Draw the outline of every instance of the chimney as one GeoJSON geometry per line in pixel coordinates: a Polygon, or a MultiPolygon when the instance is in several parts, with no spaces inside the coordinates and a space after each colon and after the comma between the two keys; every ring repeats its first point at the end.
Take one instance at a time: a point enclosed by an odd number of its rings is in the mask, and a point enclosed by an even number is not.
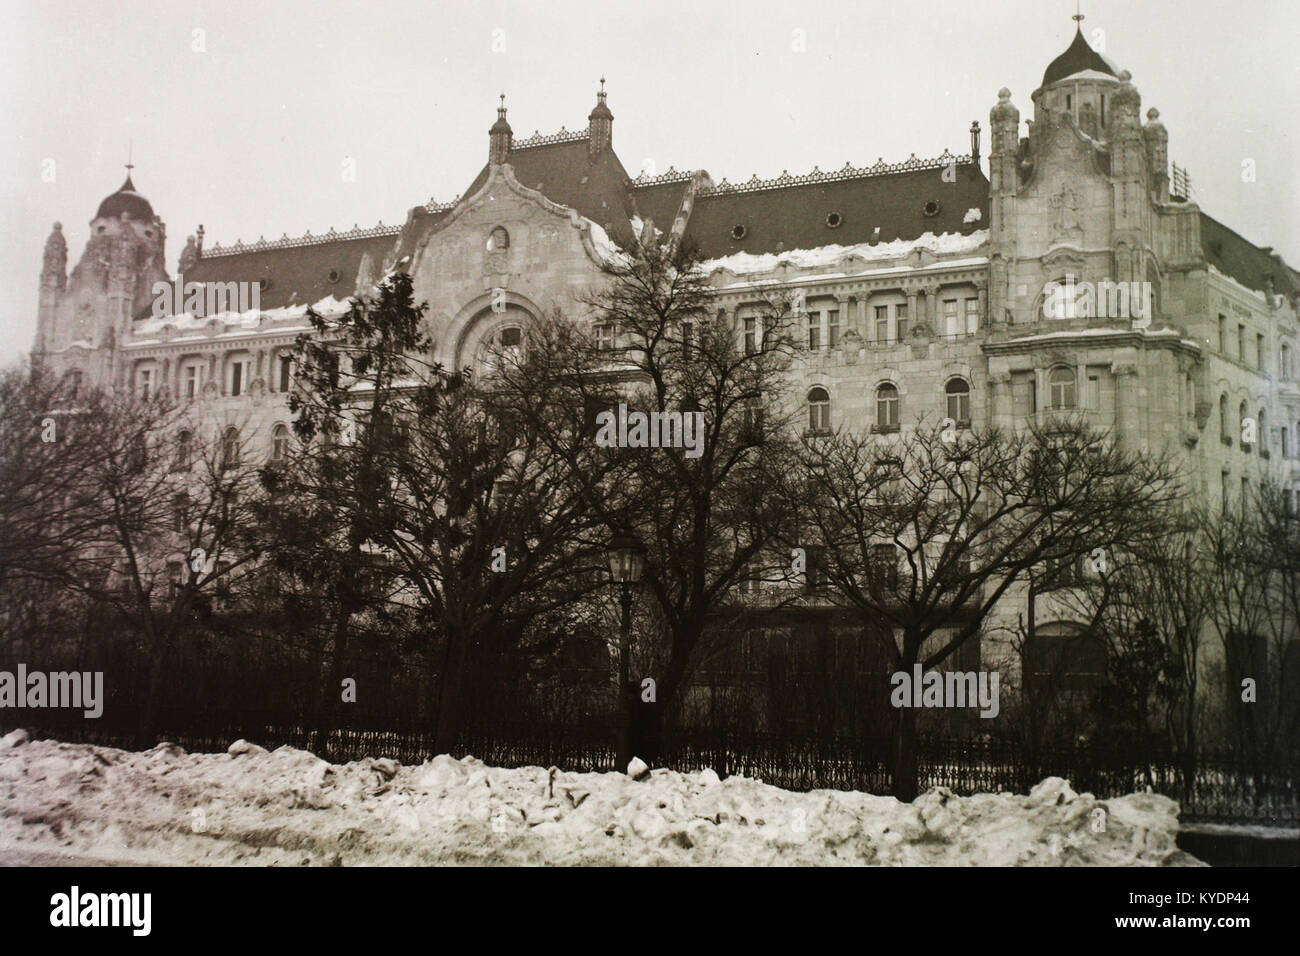
{"type": "Polygon", "coordinates": [[[981,129],[978,121],[973,121],[970,127],[971,141],[971,150],[972,162],[978,165],[980,158],[980,137],[981,129]]]}

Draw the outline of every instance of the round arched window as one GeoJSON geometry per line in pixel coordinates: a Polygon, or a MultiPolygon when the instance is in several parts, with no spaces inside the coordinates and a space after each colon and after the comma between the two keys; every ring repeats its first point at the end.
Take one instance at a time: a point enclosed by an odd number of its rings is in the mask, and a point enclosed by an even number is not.
{"type": "Polygon", "coordinates": [[[1054,409],[1065,409],[1074,408],[1076,404],[1076,370],[1064,367],[1057,367],[1050,370],[1049,381],[1050,407],[1054,409]]]}
{"type": "Polygon", "coordinates": [[[830,396],[825,388],[819,386],[811,388],[808,393],[807,398],[809,409],[809,431],[815,433],[825,433],[830,431],[830,396]]]}
{"type": "Polygon", "coordinates": [[[959,424],[970,423],[970,385],[960,377],[949,380],[945,388],[946,404],[946,416],[959,424]]]}
{"type": "Polygon", "coordinates": [[[489,236],[487,246],[488,251],[501,251],[509,248],[510,244],[510,237],[508,232],[504,227],[498,226],[493,228],[489,236]]]}
{"type": "Polygon", "coordinates": [[[891,383],[884,383],[878,387],[876,396],[877,412],[877,428],[897,428],[900,421],[900,398],[898,388],[891,383]]]}

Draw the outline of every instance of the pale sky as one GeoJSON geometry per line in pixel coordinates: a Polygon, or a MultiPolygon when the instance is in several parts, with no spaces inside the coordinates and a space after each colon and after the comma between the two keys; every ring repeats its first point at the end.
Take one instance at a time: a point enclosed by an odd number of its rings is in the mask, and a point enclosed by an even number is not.
{"type": "MultiPolygon", "coordinates": [[[[515,136],[585,127],[601,74],[607,77],[616,151],[632,176],[646,160],[737,180],[842,167],[969,151],[969,122],[979,119],[988,156],[988,111],[1005,85],[1025,118],[1044,69],[1072,39],[1074,0],[548,0],[223,1],[0,0],[0,84],[9,132],[0,148],[0,196],[6,227],[0,237],[0,278],[9,290],[0,317],[0,363],[9,364],[32,346],[43,245],[55,220],[63,221],[71,268],[80,258],[97,204],[121,184],[130,143],[136,184],[168,225],[167,266],[173,273],[186,236],[203,222],[209,245],[402,221],[409,206],[462,193],[486,160],[497,95],[504,90],[515,136]],[[42,182],[42,162],[55,160],[55,182],[42,182]],[[342,179],[344,158],[355,160],[355,182],[342,179]],[[795,30],[804,31],[806,51],[794,51],[795,30]]],[[[1300,268],[1300,4],[1293,0],[1083,0],[1085,35],[1104,30],[1104,54],[1133,75],[1145,111],[1155,105],[1168,129],[1171,159],[1190,170],[1194,197],[1206,212],[1300,268]],[[1241,181],[1245,159],[1254,159],[1255,182],[1241,181]]]]}

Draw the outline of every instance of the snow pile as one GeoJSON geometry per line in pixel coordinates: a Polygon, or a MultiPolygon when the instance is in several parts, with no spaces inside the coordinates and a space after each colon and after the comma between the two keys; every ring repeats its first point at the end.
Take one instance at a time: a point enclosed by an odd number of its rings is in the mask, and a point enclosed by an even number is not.
{"type": "Polygon", "coordinates": [[[770,272],[784,263],[800,268],[823,268],[850,259],[866,261],[882,261],[902,258],[915,249],[924,248],[937,255],[967,253],[977,250],[988,240],[989,230],[978,230],[968,235],[945,233],[938,235],[928,232],[913,240],[899,240],[877,243],[864,243],[847,246],[833,244],[809,249],[798,249],[772,254],[735,253],[729,256],[704,262],[702,266],[706,274],[723,269],[737,275],[770,272]]]}
{"type": "Polygon", "coordinates": [[[56,855],[139,863],[290,865],[515,864],[686,865],[1140,865],[1197,864],[1175,846],[1177,804],[1162,796],[1137,794],[1103,802],[1074,792],[1059,778],[1044,779],[1027,797],[1005,794],[958,797],[940,787],[908,805],[889,797],[838,791],[791,792],[738,776],[721,781],[711,770],[691,773],[636,767],[636,775],[491,768],[472,758],[438,757],[420,766],[403,767],[385,758],[335,765],[284,746],[272,752],[240,740],[223,754],[188,754],[172,743],[141,753],[47,741],[25,742],[17,732],[0,743],[0,864],[56,855]]]}

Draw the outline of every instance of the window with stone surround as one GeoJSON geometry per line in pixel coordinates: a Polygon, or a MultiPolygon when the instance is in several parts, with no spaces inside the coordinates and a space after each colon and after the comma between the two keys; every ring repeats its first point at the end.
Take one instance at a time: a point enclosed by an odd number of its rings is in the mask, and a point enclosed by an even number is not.
{"type": "Polygon", "coordinates": [[[877,389],[876,403],[877,407],[877,429],[897,429],[900,421],[900,395],[897,387],[891,383],[883,383],[877,389]]]}
{"type": "Polygon", "coordinates": [[[291,390],[292,380],[292,366],[293,360],[290,354],[285,353],[279,356],[278,365],[278,390],[283,393],[287,393],[291,390]]]}
{"type": "Polygon", "coordinates": [[[943,300],[944,324],[945,335],[956,338],[961,332],[961,320],[958,309],[959,301],[955,298],[943,300]]]}
{"type": "Polygon", "coordinates": [[[139,398],[147,400],[153,396],[155,381],[155,368],[151,365],[145,365],[137,368],[135,381],[136,391],[139,398]]]}
{"type": "Polygon", "coordinates": [[[182,397],[188,399],[197,398],[202,388],[204,367],[202,361],[190,361],[183,365],[181,371],[181,387],[182,397]]]}
{"type": "Polygon", "coordinates": [[[1049,374],[1049,387],[1050,409],[1070,409],[1076,407],[1076,370],[1064,367],[1054,367],[1049,374]]]}
{"type": "Polygon", "coordinates": [[[272,465],[278,466],[284,464],[288,458],[290,441],[290,435],[289,428],[283,424],[278,424],[273,432],[270,461],[272,465]]]}
{"type": "Polygon", "coordinates": [[[252,362],[251,357],[244,353],[240,353],[230,357],[227,361],[226,372],[226,391],[229,396],[236,397],[246,392],[251,378],[252,362]]]}
{"type": "Polygon", "coordinates": [[[946,409],[947,417],[959,424],[970,424],[970,386],[963,378],[952,378],[945,386],[946,409]]]}
{"type": "Polygon", "coordinates": [[[238,428],[231,426],[226,429],[223,435],[221,453],[221,465],[223,469],[238,466],[240,453],[240,438],[238,428]]]}
{"type": "Polygon", "coordinates": [[[827,434],[830,430],[830,395],[824,387],[816,386],[809,391],[807,397],[809,412],[809,431],[814,434],[827,434]]]}

